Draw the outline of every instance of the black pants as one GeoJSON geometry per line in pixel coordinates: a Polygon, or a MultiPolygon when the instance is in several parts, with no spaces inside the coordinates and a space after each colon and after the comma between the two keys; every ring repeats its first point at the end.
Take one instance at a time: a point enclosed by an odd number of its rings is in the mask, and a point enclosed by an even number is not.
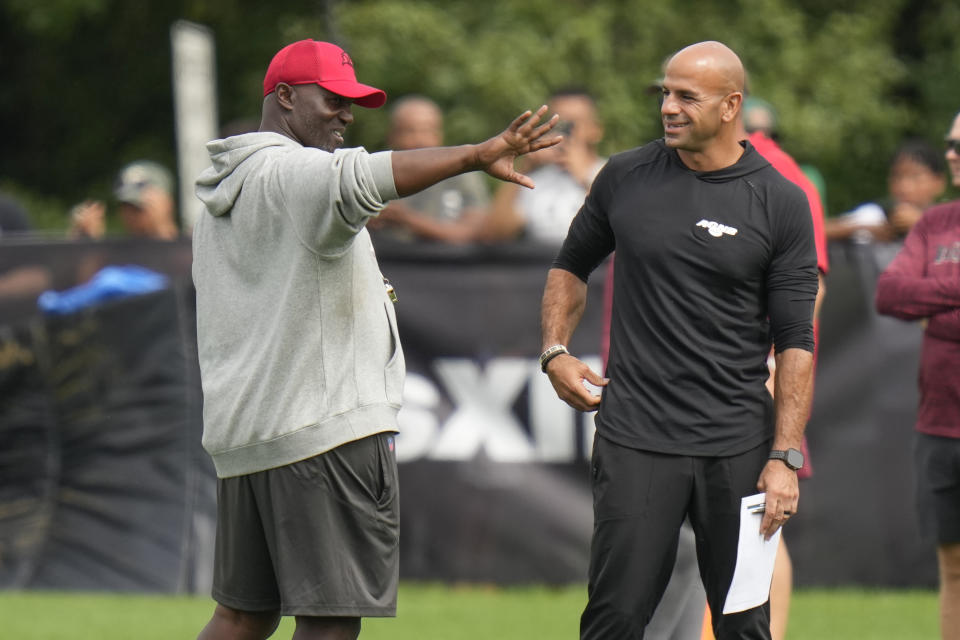
{"type": "Polygon", "coordinates": [[[591,548],[588,590],[589,600],[581,619],[581,640],[640,639],[668,583],[676,555],[679,528],[688,513],[697,538],[698,564],[712,614],[716,640],[749,639],[770,640],[768,604],[736,614],[720,615],[735,568],[739,531],[741,497],[757,493],[756,484],[769,453],[769,442],[736,456],[711,458],[666,455],[622,447],[598,436],[594,444],[592,474],[595,524],[591,548]]]}

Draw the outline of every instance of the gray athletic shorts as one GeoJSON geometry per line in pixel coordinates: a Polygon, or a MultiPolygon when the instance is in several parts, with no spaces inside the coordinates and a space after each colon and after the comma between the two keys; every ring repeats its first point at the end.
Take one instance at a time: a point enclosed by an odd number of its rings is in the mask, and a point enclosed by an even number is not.
{"type": "Polygon", "coordinates": [[[928,539],[935,540],[938,545],[960,543],[960,439],[929,435],[917,432],[916,436],[915,451],[915,464],[917,483],[917,503],[921,534],[928,539]]]}
{"type": "Polygon", "coordinates": [[[212,597],[221,604],[242,611],[280,611],[283,615],[334,617],[395,617],[398,579],[399,497],[393,433],[382,433],[339,446],[327,452],[293,464],[248,475],[218,480],[218,524],[212,597]]]}

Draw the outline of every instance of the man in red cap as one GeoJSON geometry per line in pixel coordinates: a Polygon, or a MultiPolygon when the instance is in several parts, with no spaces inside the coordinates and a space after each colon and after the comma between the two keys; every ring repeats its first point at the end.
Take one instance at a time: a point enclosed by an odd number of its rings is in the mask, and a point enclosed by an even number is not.
{"type": "Polygon", "coordinates": [[[539,124],[547,107],[520,115],[504,132],[479,144],[369,154],[362,148],[343,148],[345,128],[353,122],[352,105],[378,108],[387,100],[383,91],[357,82],[351,58],[335,44],[305,40],[288,45],[275,56],[266,73],[260,131],[209,142],[212,165],[197,180],[197,193],[208,209],[195,227],[193,276],[197,292],[198,347],[204,398],[204,447],[212,457],[218,476],[218,520],[213,595],[218,604],[200,639],[256,639],[269,637],[282,615],[296,616],[296,638],[357,638],[362,616],[395,616],[398,575],[398,497],[394,436],[404,377],[404,361],[397,333],[393,291],[381,274],[365,224],[395,198],[410,195],[453,175],[476,170],[531,188],[534,182],[513,168],[515,157],[556,144],[561,138],[547,135],[557,120],[539,124]]]}

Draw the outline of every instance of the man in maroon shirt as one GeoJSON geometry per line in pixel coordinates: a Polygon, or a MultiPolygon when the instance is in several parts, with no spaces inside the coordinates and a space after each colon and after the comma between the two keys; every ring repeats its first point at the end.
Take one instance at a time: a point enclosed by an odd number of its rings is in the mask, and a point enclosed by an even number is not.
{"type": "MultiPolygon", "coordinates": [[[[923,533],[936,538],[940,581],[941,635],[943,640],[960,640],[960,199],[928,209],[909,233],[900,252],[880,277],[877,284],[876,307],[879,312],[906,320],[921,320],[925,326],[919,374],[920,403],[916,422],[917,442],[915,453],[918,493],[918,512],[923,533]]],[[[946,157],[954,186],[960,187],[960,118],[958,114],[947,137],[946,157]]]]}

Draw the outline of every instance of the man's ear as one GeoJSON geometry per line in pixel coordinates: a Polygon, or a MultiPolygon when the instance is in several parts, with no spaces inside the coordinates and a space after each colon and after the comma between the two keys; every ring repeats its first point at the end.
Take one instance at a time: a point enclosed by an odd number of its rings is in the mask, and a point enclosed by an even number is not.
{"type": "Polygon", "coordinates": [[[278,104],[283,108],[287,110],[292,110],[293,108],[294,91],[292,87],[285,83],[277,83],[274,94],[275,93],[278,104]]]}
{"type": "Polygon", "coordinates": [[[724,97],[723,109],[721,117],[724,122],[730,122],[735,121],[740,111],[742,104],[743,96],[741,92],[733,92],[724,97]]]}

